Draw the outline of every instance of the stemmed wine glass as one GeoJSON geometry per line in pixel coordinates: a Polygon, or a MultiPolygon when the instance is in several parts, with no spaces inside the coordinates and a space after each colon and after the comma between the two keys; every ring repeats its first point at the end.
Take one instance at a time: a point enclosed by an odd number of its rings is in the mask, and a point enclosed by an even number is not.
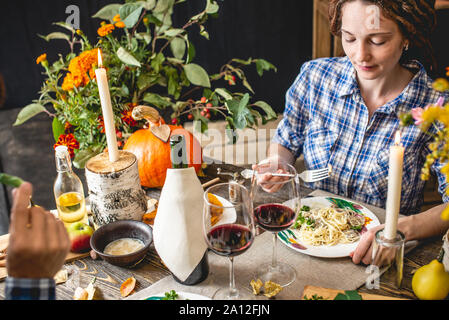
{"type": "Polygon", "coordinates": [[[290,227],[295,221],[300,207],[299,188],[299,180],[295,168],[289,164],[278,160],[268,159],[258,164],[254,169],[254,174],[252,178],[251,193],[251,197],[253,201],[255,219],[257,223],[262,229],[272,232],[273,236],[273,247],[272,262],[259,267],[256,276],[264,282],[270,280],[282,286],[286,286],[292,283],[296,278],[296,273],[294,268],[287,264],[277,261],[276,246],[277,248],[277,233],[290,227]]]}
{"type": "Polygon", "coordinates": [[[213,299],[222,300],[247,299],[253,299],[251,292],[242,288],[237,288],[235,284],[233,259],[247,250],[252,244],[255,237],[255,224],[253,214],[253,207],[249,192],[244,186],[234,182],[216,184],[210,187],[205,191],[204,196],[203,230],[207,245],[214,252],[219,255],[228,257],[230,262],[230,274],[229,287],[220,289],[214,294],[213,299]]]}

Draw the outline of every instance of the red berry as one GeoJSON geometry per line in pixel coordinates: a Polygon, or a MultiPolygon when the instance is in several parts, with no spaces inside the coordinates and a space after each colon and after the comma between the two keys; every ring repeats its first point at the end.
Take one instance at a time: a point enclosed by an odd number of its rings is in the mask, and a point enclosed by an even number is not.
{"type": "Polygon", "coordinates": [[[203,116],[207,115],[206,114],[206,113],[203,109],[201,112],[202,117],[203,116]]]}
{"type": "Polygon", "coordinates": [[[205,117],[208,119],[210,119],[211,115],[210,113],[206,113],[205,117]]]}
{"type": "Polygon", "coordinates": [[[210,112],[208,108],[205,108],[203,109],[205,113],[209,113],[210,112]]]}
{"type": "Polygon", "coordinates": [[[177,118],[173,118],[171,121],[172,124],[175,125],[177,124],[178,120],[177,118]]]}
{"type": "Polygon", "coordinates": [[[201,99],[201,103],[206,103],[207,102],[207,98],[206,97],[202,97],[201,99]]]}
{"type": "Polygon", "coordinates": [[[235,84],[233,80],[230,80],[228,81],[229,85],[234,85],[235,84]]]}
{"type": "Polygon", "coordinates": [[[212,103],[208,103],[207,102],[206,107],[209,108],[213,107],[212,103]]]}
{"type": "Polygon", "coordinates": [[[236,78],[233,74],[232,77],[232,81],[235,82],[236,78]]]}
{"type": "Polygon", "coordinates": [[[116,134],[117,138],[122,138],[122,132],[118,131],[116,134]]]}
{"type": "Polygon", "coordinates": [[[188,114],[187,118],[190,120],[192,120],[194,118],[192,114],[188,114]]]}

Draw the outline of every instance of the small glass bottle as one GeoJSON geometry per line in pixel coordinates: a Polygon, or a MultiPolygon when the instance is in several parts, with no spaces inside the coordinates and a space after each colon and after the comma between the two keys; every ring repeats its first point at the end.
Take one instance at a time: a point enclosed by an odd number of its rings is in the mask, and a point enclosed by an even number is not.
{"type": "Polygon", "coordinates": [[[54,183],[54,193],[59,219],[64,222],[65,226],[68,227],[73,223],[82,222],[88,224],[88,219],[82,182],[76,174],[72,170],[70,155],[66,146],[59,146],[55,148],[55,157],[57,173],[57,176],[54,183]]]}
{"type": "MultiPolygon", "coordinates": [[[[181,169],[188,168],[187,153],[185,138],[182,134],[178,135],[171,135],[170,140],[171,153],[172,167],[174,169],[181,169]]],[[[184,285],[194,285],[199,283],[206,279],[209,273],[208,255],[208,251],[206,250],[201,260],[186,280],[182,281],[173,274],[174,280],[184,285]]]]}

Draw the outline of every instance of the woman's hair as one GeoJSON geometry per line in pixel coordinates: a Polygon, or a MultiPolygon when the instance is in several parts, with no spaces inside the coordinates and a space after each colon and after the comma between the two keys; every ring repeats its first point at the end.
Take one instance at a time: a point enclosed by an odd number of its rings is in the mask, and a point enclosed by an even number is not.
{"type": "MultiPolygon", "coordinates": [[[[360,0],[362,1],[376,5],[381,9],[384,16],[391,19],[396,22],[403,35],[409,42],[409,49],[403,55],[401,59],[401,64],[413,59],[420,61],[428,71],[433,71],[436,63],[431,43],[431,35],[436,24],[435,0],[360,0]]],[[[336,36],[341,36],[342,14],[342,8],[345,3],[357,0],[330,0],[329,7],[329,17],[331,33],[336,36]]]]}

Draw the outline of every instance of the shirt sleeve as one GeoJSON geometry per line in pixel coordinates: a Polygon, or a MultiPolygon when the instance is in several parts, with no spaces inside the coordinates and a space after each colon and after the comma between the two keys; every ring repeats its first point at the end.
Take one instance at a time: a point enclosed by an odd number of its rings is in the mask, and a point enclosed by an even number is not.
{"type": "Polygon", "coordinates": [[[56,294],[55,296],[56,287],[54,279],[46,278],[37,279],[25,278],[19,278],[7,277],[5,284],[5,296],[6,300],[55,300],[56,294]]]}
{"type": "Polygon", "coordinates": [[[271,142],[279,144],[291,151],[293,155],[297,158],[301,155],[305,137],[304,132],[308,119],[308,110],[309,104],[308,91],[310,84],[311,62],[305,62],[302,67],[299,74],[292,85],[286,93],[286,102],[282,120],[281,120],[273,137],[271,142]]]}

